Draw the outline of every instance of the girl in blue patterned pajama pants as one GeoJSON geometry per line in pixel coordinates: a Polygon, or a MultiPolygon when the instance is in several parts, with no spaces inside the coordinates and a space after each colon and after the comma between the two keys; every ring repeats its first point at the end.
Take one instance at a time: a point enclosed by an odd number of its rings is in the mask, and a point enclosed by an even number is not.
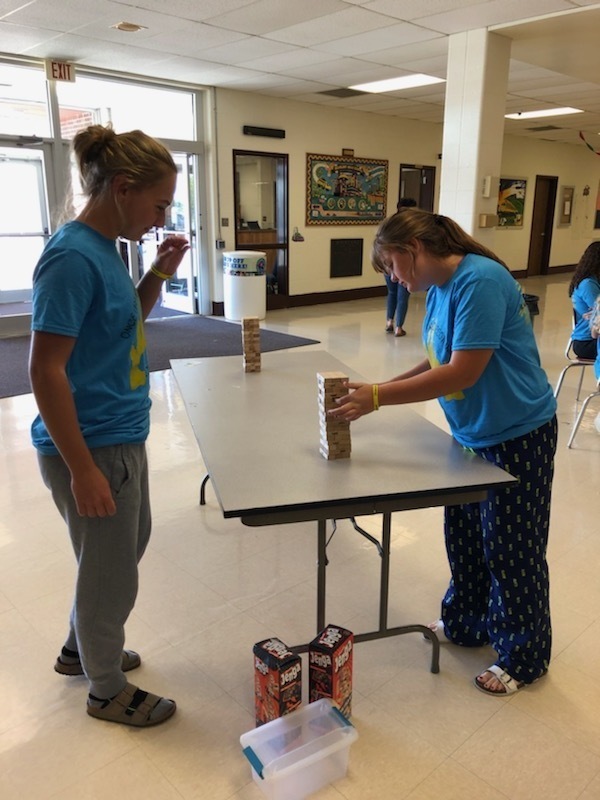
{"type": "Polygon", "coordinates": [[[489,643],[499,653],[498,665],[518,682],[531,683],[547,671],[550,659],[551,639],[548,568],[546,560],[552,479],[557,433],[556,419],[523,437],[474,451],[519,479],[518,485],[490,492],[486,501],[445,508],[445,541],[452,577],[442,604],[442,618],[448,638],[456,644],[467,646],[481,646],[489,643]]]}
{"type": "Polygon", "coordinates": [[[548,568],[546,558],[556,435],[556,401],[541,364],[529,313],[521,288],[501,260],[446,216],[409,208],[381,222],[372,249],[373,267],[410,291],[427,291],[422,335],[427,358],[407,371],[381,384],[348,383],[349,392],[329,414],[352,422],[382,406],[438,399],[453,437],[459,444],[511,473],[520,482],[514,487],[491,491],[486,502],[449,507],[445,514],[445,537],[452,578],[442,604],[441,618],[428,626],[445,641],[465,646],[493,645],[499,659],[473,679],[476,687],[489,695],[502,696],[517,691],[547,673],[551,650],[548,568]]]}

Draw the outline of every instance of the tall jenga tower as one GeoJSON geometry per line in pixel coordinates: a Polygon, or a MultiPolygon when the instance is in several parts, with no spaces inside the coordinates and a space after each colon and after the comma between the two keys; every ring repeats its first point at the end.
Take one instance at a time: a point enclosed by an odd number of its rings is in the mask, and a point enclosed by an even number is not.
{"type": "Polygon", "coordinates": [[[242,341],[244,372],[259,372],[261,368],[260,336],[259,317],[248,317],[242,319],[242,341]]]}
{"type": "Polygon", "coordinates": [[[349,458],[351,451],[350,423],[340,418],[331,417],[327,413],[330,409],[338,407],[334,400],[347,394],[349,390],[343,385],[348,379],[342,372],[324,372],[317,373],[320,429],[320,452],[323,457],[329,460],[349,458]]]}

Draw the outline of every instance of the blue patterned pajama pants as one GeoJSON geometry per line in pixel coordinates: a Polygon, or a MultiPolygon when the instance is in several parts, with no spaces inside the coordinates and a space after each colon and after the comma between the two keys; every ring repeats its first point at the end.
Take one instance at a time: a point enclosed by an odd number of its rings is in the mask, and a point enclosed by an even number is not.
{"type": "Polygon", "coordinates": [[[513,487],[490,491],[486,500],[476,503],[450,506],[445,509],[445,541],[451,572],[451,580],[443,601],[441,614],[448,637],[456,644],[464,646],[481,646],[489,643],[498,653],[497,664],[517,680],[530,684],[548,669],[551,651],[551,634],[548,568],[546,558],[550,511],[550,503],[558,422],[554,419],[524,436],[490,447],[474,450],[478,455],[506,470],[520,482],[513,487]]]}

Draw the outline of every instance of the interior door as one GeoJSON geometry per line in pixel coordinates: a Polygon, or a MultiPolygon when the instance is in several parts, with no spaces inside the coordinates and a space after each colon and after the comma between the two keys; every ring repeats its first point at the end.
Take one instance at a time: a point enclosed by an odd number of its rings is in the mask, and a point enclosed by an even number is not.
{"type": "Polygon", "coordinates": [[[435,179],[435,167],[429,166],[400,164],[400,176],[399,195],[398,199],[407,197],[415,199],[419,208],[428,211],[433,211],[434,203],[435,179]]]}
{"type": "Polygon", "coordinates": [[[50,234],[49,215],[43,149],[23,148],[11,146],[0,146],[0,186],[4,188],[0,195],[0,313],[4,317],[31,312],[32,277],[35,266],[50,234]]]}
{"type": "Polygon", "coordinates": [[[233,150],[234,166],[235,239],[237,250],[265,251],[267,265],[266,269],[267,309],[286,307],[289,293],[288,262],[288,155],[280,154],[233,150]]]}
{"type": "Polygon", "coordinates": [[[188,154],[172,153],[178,172],[176,188],[173,202],[167,211],[165,226],[161,229],[154,229],[144,236],[137,249],[138,268],[141,275],[148,270],[155,256],[159,244],[170,235],[176,234],[186,237],[190,243],[190,248],[185,255],[177,271],[172,278],[164,282],[160,300],[162,307],[188,314],[198,313],[198,292],[197,267],[199,254],[198,249],[195,201],[195,157],[188,154]]]}
{"type": "Polygon", "coordinates": [[[558,181],[557,177],[551,176],[537,175],[536,180],[527,269],[527,276],[542,275],[547,274],[549,264],[552,236],[554,213],[558,181]]]}

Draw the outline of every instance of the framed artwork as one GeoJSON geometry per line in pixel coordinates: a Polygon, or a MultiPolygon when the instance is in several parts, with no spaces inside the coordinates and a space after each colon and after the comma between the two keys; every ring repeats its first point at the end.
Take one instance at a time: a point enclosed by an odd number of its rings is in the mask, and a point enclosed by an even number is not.
{"type": "Polygon", "coordinates": [[[526,190],[527,180],[519,178],[500,178],[499,185],[499,191],[497,212],[499,228],[508,228],[523,227],[523,220],[526,190]]]}
{"type": "Polygon", "coordinates": [[[558,220],[559,218],[559,225],[566,226],[571,224],[573,208],[574,191],[574,187],[570,186],[564,186],[561,193],[558,220]]]}
{"type": "Polygon", "coordinates": [[[312,154],[307,154],[306,225],[335,225],[376,224],[385,219],[388,175],[388,161],[349,156],[312,154]]]}

